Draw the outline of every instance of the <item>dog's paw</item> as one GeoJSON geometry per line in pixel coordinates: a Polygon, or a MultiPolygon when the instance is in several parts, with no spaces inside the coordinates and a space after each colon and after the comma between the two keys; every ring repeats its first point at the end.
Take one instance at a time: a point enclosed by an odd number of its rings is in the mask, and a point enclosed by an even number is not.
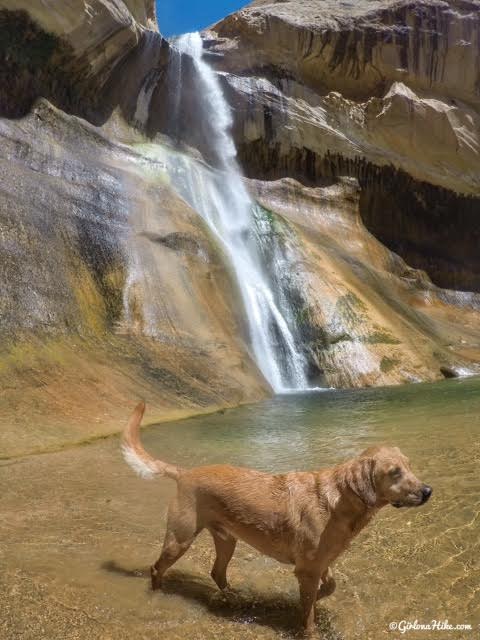
{"type": "Polygon", "coordinates": [[[217,603],[221,603],[230,606],[234,606],[238,598],[238,590],[233,589],[228,583],[223,589],[216,592],[214,598],[217,603]]]}
{"type": "Polygon", "coordinates": [[[222,593],[227,599],[230,598],[234,598],[238,596],[238,590],[232,587],[227,583],[225,587],[222,589],[222,593]]]}

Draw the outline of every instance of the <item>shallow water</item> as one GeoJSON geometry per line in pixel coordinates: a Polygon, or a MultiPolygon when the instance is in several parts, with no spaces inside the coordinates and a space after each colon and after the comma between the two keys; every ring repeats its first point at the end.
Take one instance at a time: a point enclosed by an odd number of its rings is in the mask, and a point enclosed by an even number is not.
{"type": "Polygon", "coordinates": [[[323,393],[278,397],[262,404],[243,408],[221,415],[193,419],[165,430],[149,431],[146,443],[158,453],[183,464],[203,464],[226,461],[276,472],[291,469],[315,469],[354,455],[371,444],[385,442],[397,445],[409,456],[419,477],[434,487],[432,502],[419,510],[395,510],[386,508],[374,526],[366,530],[360,539],[339,563],[339,573],[345,578],[355,575],[346,588],[339,586],[338,602],[348,605],[348,621],[340,615],[341,607],[334,606],[340,617],[339,625],[350,636],[374,628],[384,632],[387,622],[404,619],[427,621],[433,618],[458,622],[480,622],[479,544],[480,532],[480,381],[475,378],[440,383],[355,391],[328,391],[323,393]],[[185,448],[178,452],[177,437],[181,437],[185,448]]]}
{"type": "MultiPolygon", "coordinates": [[[[365,639],[396,638],[478,638],[480,618],[479,549],[480,378],[401,387],[283,396],[252,406],[146,429],[143,433],[144,444],[161,458],[187,466],[221,462],[244,465],[275,472],[292,469],[316,469],[350,457],[373,443],[386,442],[397,445],[408,455],[418,476],[434,488],[433,498],[426,506],[411,510],[385,508],[336,564],[337,592],[318,606],[318,619],[325,638],[365,639]],[[389,623],[403,620],[428,624],[433,619],[474,626],[472,631],[389,631],[389,623]]],[[[0,483],[10,488],[0,499],[3,602],[8,602],[4,637],[75,638],[289,638],[294,635],[297,616],[297,587],[290,567],[281,565],[240,544],[228,571],[233,593],[227,598],[218,593],[208,575],[213,558],[211,541],[205,532],[169,573],[167,593],[149,592],[147,566],[156,558],[163,533],[165,510],[174,487],[167,481],[146,482],[134,477],[119,458],[117,439],[0,466],[0,483]]]]}

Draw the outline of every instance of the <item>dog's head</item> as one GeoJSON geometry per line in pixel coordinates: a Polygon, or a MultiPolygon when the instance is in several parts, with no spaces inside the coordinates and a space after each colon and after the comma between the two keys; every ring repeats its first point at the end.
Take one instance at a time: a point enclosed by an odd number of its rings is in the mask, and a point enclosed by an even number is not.
{"type": "Polygon", "coordinates": [[[355,493],[369,506],[382,506],[388,503],[397,508],[419,506],[425,503],[432,493],[432,488],[419,480],[411,470],[409,460],[397,447],[379,446],[369,448],[352,461],[350,470],[347,476],[347,482],[355,493]]]}

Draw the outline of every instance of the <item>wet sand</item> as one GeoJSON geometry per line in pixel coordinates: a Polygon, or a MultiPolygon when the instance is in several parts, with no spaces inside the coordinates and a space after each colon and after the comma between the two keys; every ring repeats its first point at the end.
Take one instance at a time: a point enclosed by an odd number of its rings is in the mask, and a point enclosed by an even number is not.
{"type": "MultiPolygon", "coordinates": [[[[475,638],[480,620],[479,464],[480,460],[480,380],[466,380],[427,385],[277,398],[258,405],[146,429],[143,436],[148,447],[168,460],[191,465],[222,461],[273,470],[318,468],[346,458],[372,443],[385,441],[398,444],[410,457],[420,477],[434,486],[433,500],[420,510],[387,509],[358,537],[336,566],[337,592],[318,606],[318,621],[326,639],[475,638]],[[389,622],[405,620],[425,622],[448,619],[451,624],[471,623],[475,630],[450,632],[419,631],[402,634],[388,631],[389,622]]],[[[295,635],[297,620],[297,588],[292,569],[262,556],[240,543],[228,571],[232,592],[226,596],[219,593],[209,576],[214,554],[208,533],[202,533],[187,554],[169,571],[165,592],[150,592],[147,566],[157,558],[164,530],[166,505],[175,488],[171,481],[146,481],[136,478],[120,457],[116,437],[60,452],[1,462],[0,531],[0,638],[11,639],[205,639],[290,638],[295,635]]]]}

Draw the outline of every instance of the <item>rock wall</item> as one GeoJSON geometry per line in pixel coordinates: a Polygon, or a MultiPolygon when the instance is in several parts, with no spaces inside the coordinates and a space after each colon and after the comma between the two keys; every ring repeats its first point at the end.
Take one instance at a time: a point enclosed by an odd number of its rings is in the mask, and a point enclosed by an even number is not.
{"type": "Polygon", "coordinates": [[[164,170],[142,154],[143,138],[115,117],[102,129],[61,111],[41,99],[25,118],[0,121],[1,236],[0,323],[1,346],[0,363],[0,456],[20,455],[119,431],[134,403],[140,398],[147,399],[149,421],[161,421],[235,405],[264,397],[269,392],[245,346],[241,316],[224,258],[199,217],[169,186],[164,170]]]}
{"type": "Polygon", "coordinates": [[[477,1],[358,2],[347,5],[327,0],[292,2],[258,2],[218,23],[205,37],[212,61],[225,73],[225,88],[236,111],[235,136],[245,171],[251,177],[277,178],[289,175],[311,185],[339,176],[356,176],[362,188],[361,213],[366,226],[383,242],[413,266],[427,270],[434,282],[440,286],[479,291],[477,251],[479,226],[474,222],[480,213],[479,118],[479,5],[477,1]]]}
{"type": "Polygon", "coordinates": [[[306,358],[310,365],[310,380],[320,386],[349,387],[393,384],[431,380],[478,372],[480,295],[441,289],[432,284],[425,272],[413,269],[376,239],[365,227],[360,216],[362,190],[356,178],[342,178],[320,187],[306,187],[296,180],[250,181],[250,187],[270,220],[271,234],[267,245],[279,248],[290,268],[283,270],[283,288],[289,291],[306,358]]]}
{"type": "MultiPolygon", "coordinates": [[[[246,329],[228,262],[197,213],[180,197],[163,159],[180,152],[196,156],[197,161],[216,165],[210,113],[205,113],[191,59],[180,54],[157,32],[153,0],[68,0],[62,3],[0,0],[0,207],[1,457],[20,455],[118,431],[133,403],[142,396],[150,404],[150,420],[168,419],[260,399],[270,393],[250,355],[246,329]],[[167,146],[169,153],[151,152],[167,146]]],[[[256,225],[272,280],[287,297],[302,341],[310,384],[346,387],[402,383],[477,373],[480,361],[478,231],[479,184],[478,147],[478,1],[359,2],[347,5],[329,1],[292,2],[256,2],[218,24],[204,39],[211,62],[217,65],[235,114],[233,132],[251,192],[257,201],[256,225]]]]}
{"type": "Polygon", "coordinates": [[[102,124],[108,119],[115,108],[119,107],[127,120],[131,120],[144,77],[154,66],[165,67],[168,62],[168,44],[156,30],[154,2],[132,2],[95,0],[88,3],[81,0],[69,0],[60,4],[50,3],[2,0],[0,4],[0,116],[19,117],[27,114],[38,97],[44,97],[66,112],[78,115],[97,125],[102,124]]]}
{"type": "Polygon", "coordinates": [[[480,66],[478,56],[480,16],[478,0],[360,0],[341,4],[335,0],[287,0],[279,2],[255,0],[246,8],[220,21],[213,29],[220,39],[220,49],[225,55],[225,67],[232,72],[266,68],[278,70],[319,94],[337,91],[346,98],[361,101],[383,96],[394,82],[403,82],[415,91],[428,91],[478,105],[478,81],[480,66]]]}
{"type": "MultiPolygon", "coordinates": [[[[196,213],[171,189],[160,166],[142,155],[140,144],[146,140],[141,132],[170,132],[174,91],[166,91],[171,80],[170,47],[157,31],[154,0],[37,2],[0,1],[0,171],[2,186],[0,197],[0,278],[1,353],[0,456],[19,455],[118,431],[138,397],[147,399],[150,420],[165,420],[257,400],[269,392],[249,354],[231,279],[223,256],[196,213]]],[[[192,81],[188,60],[184,62],[185,85],[192,81]]]]}

